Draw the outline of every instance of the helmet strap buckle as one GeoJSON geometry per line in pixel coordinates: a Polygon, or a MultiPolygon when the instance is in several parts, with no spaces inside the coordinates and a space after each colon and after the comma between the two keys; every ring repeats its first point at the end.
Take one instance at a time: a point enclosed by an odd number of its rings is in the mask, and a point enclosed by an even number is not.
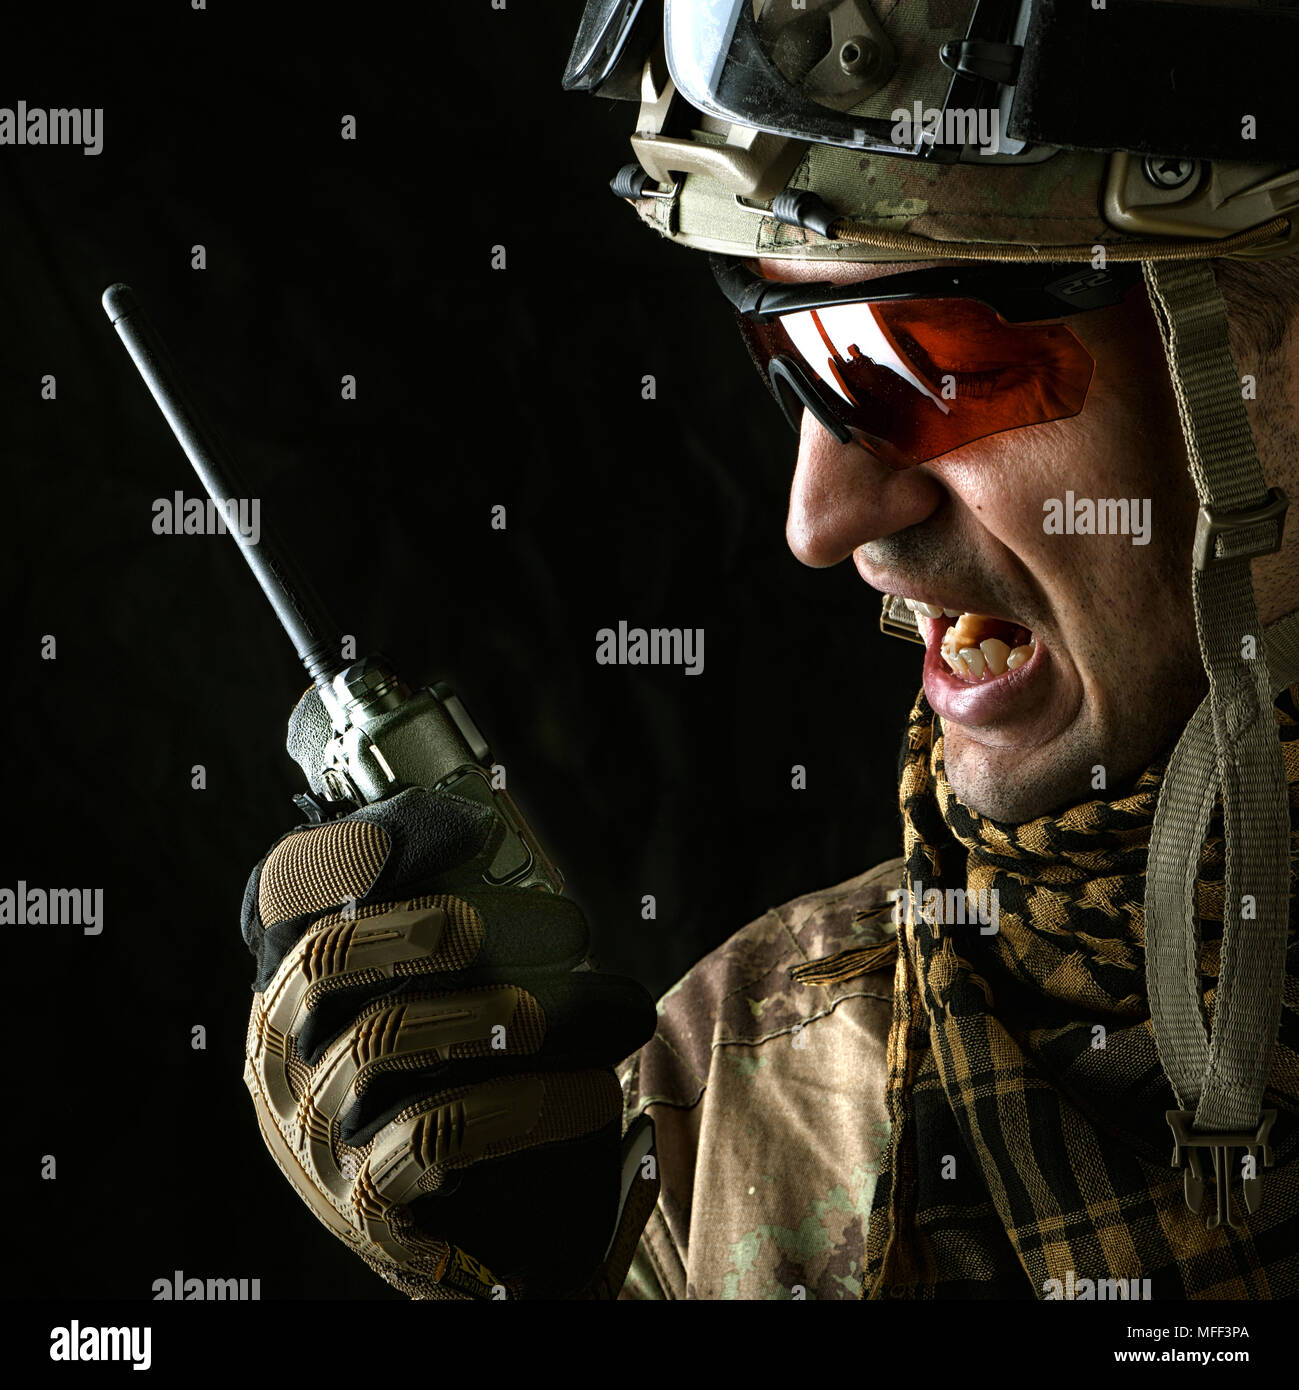
{"type": "Polygon", "coordinates": [[[1204,504],[1199,511],[1195,535],[1193,556],[1195,569],[1202,572],[1220,560],[1248,558],[1279,552],[1282,544],[1288,500],[1282,489],[1273,487],[1268,490],[1266,501],[1257,507],[1233,511],[1218,509],[1204,504]],[[1234,538],[1224,537],[1222,554],[1218,553],[1218,537],[1228,532],[1249,532],[1252,528],[1270,526],[1272,531],[1254,535],[1239,535],[1234,538]]]}
{"type": "Polygon", "coordinates": [[[1199,1216],[1203,1203],[1207,1175],[1199,1151],[1209,1149],[1213,1168],[1216,1204],[1205,1213],[1206,1229],[1213,1230],[1224,1224],[1238,1230],[1244,1224],[1231,1200],[1230,1189],[1233,1166],[1239,1171],[1246,1213],[1254,1213],[1262,1202],[1262,1178],[1258,1170],[1260,1153],[1264,1167],[1272,1166],[1272,1151],[1268,1141],[1276,1116],[1276,1109],[1262,1110],[1256,1131],[1204,1133],[1194,1131],[1195,1110],[1169,1109],[1165,1115],[1174,1136],[1173,1167],[1184,1167],[1184,1194],[1189,1209],[1199,1216]],[[1231,1153],[1240,1150],[1240,1157],[1233,1162],[1231,1153]]]}

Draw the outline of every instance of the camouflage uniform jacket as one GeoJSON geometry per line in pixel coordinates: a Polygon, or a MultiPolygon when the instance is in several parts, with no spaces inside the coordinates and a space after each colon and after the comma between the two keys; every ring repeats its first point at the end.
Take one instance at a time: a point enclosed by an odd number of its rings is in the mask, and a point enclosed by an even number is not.
{"type": "Polygon", "coordinates": [[[886,894],[900,884],[902,860],[895,858],[853,879],[770,910],[697,964],[660,1002],[656,1035],[621,1067],[626,1122],[646,1111],[655,1121],[661,1191],[620,1296],[624,1298],[783,1298],[854,1299],[859,1294],[867,1218],[886,1137],[886,1050],[895,962],[895,931],[886,894]],[[799,976],[821,975],[828,983],[798,983],[799,976]]]}

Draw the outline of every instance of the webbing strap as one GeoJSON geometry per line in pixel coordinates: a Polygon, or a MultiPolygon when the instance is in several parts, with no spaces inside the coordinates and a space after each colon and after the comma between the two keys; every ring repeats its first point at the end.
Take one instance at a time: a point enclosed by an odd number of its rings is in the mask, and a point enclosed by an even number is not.
{"type": "MultiPolygon", "coordinates": [[[[1211,690],[1177,745],[1160,787],[1149,852],[1145,900],[1147,982],[1157,1051],[1182,1109],[1194,1108],[1196,1131],[1237,1131],[1256,1128],[1280,1016],[1288,920],[1290,840],[1288,790],[1273,707],[1275,692],[1299,676],[1299,632],[1290,618],[1271,626],[1262,643],[1248,560],[1259,548],[1256,527],[1219,536],[1192,575],[1196,630],[1211,690]],[[1221,792],[1226,856],[1223,935],[1212,1035],[1207,1031],[1200,995],[1197,872],[1213,801],[1221,792]]],[[[1210,264],[1150,262],[1143,268],[1163,339],[1200,506],[1215,512],[1259,509],[1267,496],[1228,343],[1225,311],[1210,264]]]]}
{"type": "MultiPolygon", "coordinates": [[[[1210,699],[1204,698],[1174,751],[1161,790],[1151,841],[1145,903],[1147,979],[1157,1046],[1166,1072],[1182,1107],[1195,1103],[1209,1054],[1207,1035],[1201,1020],[1198,917],[1196,886],[1201,851],[1219,786],[1217,775],[1210,699]],[[1164,1043],[1180,1029],[1175,1012],[1189,1000],[1195,1001],[1189,1045],[1169,1049],[1164,1043]]],[[[1298,612],[1275,622],[1265,630],[1264,646],[1273,697],[1299,680],[1299,616],[1298,612]]]]}

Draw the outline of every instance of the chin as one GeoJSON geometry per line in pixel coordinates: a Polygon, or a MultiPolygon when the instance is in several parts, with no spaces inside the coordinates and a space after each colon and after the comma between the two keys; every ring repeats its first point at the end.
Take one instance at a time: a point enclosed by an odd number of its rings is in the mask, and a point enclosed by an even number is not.
{"type": "MultiPolygon", "coordinates": [[[[1040,774],[992,765],[985,748],[961,740],[958,732],[955,741],[947,734],[944,740],[946,774],[953,792],[962,804],[982,817],[1007,824],[1020,824],[1048,815],[1053,815],[1082,802],[1119,794],[1111,790],[1092,789],[1092,763],[1076,766],[1053,758],[1048,773],[1040,774]]],[[[1005,762],[1012,763],[1015,754],[1006,749],[1005,762]]]]}

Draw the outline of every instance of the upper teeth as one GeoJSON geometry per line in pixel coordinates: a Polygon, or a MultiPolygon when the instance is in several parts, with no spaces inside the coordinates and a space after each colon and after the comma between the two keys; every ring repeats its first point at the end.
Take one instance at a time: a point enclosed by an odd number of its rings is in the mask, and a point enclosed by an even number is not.
{"type": "Polygon", "coordinates": [[[904,598],[903,602],[912,611],[933,619],[941,615],[953,618],[960,618],[962,610],[949,609],[910,598],[904,598]]]}

